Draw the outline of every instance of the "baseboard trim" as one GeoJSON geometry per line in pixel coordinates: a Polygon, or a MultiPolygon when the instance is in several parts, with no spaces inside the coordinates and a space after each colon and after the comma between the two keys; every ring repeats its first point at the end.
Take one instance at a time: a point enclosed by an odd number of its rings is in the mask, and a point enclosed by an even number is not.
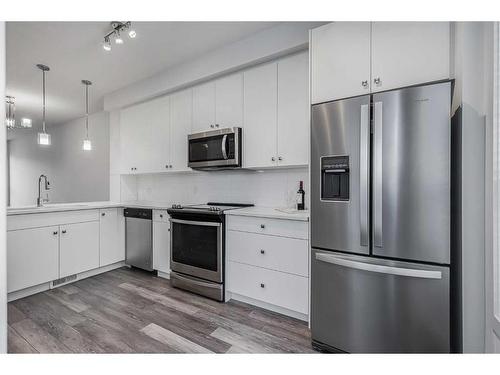
{"type": "Polygon", "coordinates": [[[124,260],[116,263],[105,266],[77,274],[77,279],[66,282],[53,287],[52,282],[43,283],[38,285],[26,288],[18,291],[12,292],[8,294],[8,302],[23,298],[52,289],[58,288],[62,286],[70,284],[86,278],[110,271],[125,266],[124,260]]]}
{"type": "Polygon", "coordinates": [[[268,310],[298,319],[304,321],[308,322],[309,319],[307,314],[305,314],[279,306],[258,300],[245,296],[230,292],[226,292],[226,302],[232,299],[259,307],[268,310]]]}
{"type": "Polygon", "coordinates": [[[158,277],[166,279],[170,279],[170,272],[157,271],[157,275],[158,277]]]}

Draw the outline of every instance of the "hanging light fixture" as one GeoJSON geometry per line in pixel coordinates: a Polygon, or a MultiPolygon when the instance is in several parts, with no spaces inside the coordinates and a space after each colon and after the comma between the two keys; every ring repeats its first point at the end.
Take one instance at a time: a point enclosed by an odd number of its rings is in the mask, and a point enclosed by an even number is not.
{"type": "Polygon", "coordinates": [[[85,110],[85,123],[86,135],[82,147],[84,151],[90,151],[92,150],[92,146],[91,142],[89,138],[89,125],[88,120],[89,113],[88,94],[89,86],[92,85],[92,82],[88,80],[84,80],[80,81],[85,85],[85,97],[86,101],[85,110]]]}
{"type": "Polygon", "coordinates": [[[22,118],[19,124],[16,123],[15,114],[15,97],[11,96],[6,96],[6,112],[5,123],[7,128],[11,130],[14,129],[24,129],[32,127],[32,123],[31,119],[27,118],[22,118]]]}
{"type": "Polygon", "coordinates": [[[37,64],[36,67],[42,71],[42,131],[38,133],[37,141],[39,145],[45,145],[47,146],[51,144],[51,136],[46,131],[46,109],[45,78],[45,73],[51,69],[47,66],[42,64],[37,64]]]}
{"type": "Polygon", "coordinates": [[[104,36],[104,40],[102,46],[105,51],[111,51],[112,48],[111,43],[111,39],[114,39],[115,44],[119,45],[124,44],[124,40],[122,36],[121,36],[123,32],[127,32],[129,38],[132,39],[136,38],[137,33],[133,28],[132,30],[131,21],[124,22],[116,21],[112,21],[110,24],[111,30],[104,36]]]}

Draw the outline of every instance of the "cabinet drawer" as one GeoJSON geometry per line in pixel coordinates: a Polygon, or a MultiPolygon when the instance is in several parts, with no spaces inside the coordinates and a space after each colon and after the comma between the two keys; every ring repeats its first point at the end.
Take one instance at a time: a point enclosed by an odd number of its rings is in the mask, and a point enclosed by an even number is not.
{"type": "Polygon", "coordinates": [[[266,269],[243,264],[229,261],[228,264],[228,290],[231,292],[305,314],[308,314],[308,278],[266,269]]]}
{"type": "Polygon", "coordinates": [[[153,219],[154,221],[163,222],[169,222],[169,216],[166,210],[153,210],[153,219]]]}
{"type": "Polygon", "coordinates": [[[275,219],[254,217],[238,216],[229,216],[227,220],[227,228],[230,230],[263,234],[303,239],[308,239],[308,223],[304,221],[289,220],[283,219],[275,219]]]}
{"type": "Polygon", "coordinates": [[[250,233],[234,231],[227,231],[226,246],[228,256],[228,260],[270,269],[294,274],[308,277],[308,243],[306,240],[291,238],[272,236],[250,233]]]}
{"type": "Polygon", "coordinates": [[[92,221],[99,221],[99,209],[91,209],[89,210],[82,210],[38,213],[8,216],[7,223],[7,231],[40,227],[52,226],[72,223],[76,223],[92,221]]]}

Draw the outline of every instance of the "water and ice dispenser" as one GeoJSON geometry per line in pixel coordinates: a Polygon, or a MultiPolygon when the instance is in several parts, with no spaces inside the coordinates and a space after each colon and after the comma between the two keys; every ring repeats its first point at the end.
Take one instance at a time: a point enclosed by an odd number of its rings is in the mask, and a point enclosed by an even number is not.
{"type": "Polygon", "coordinates": [[[349,195],[350,174],[349,167],[349,156],[326,156],[321,158],[321,200],[332,201],[349,201],[349,195]]]}

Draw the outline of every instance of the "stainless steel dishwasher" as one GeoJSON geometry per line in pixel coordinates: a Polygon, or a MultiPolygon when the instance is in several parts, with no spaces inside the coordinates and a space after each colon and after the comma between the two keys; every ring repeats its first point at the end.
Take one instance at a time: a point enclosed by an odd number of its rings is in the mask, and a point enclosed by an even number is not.
{"type": "Polygon", "coordinates": [[[130,208],[125,208],[124,213],[126,224],[126,259],[125,263],[128,265],[140,268],[149,271],[153,271],[152,231],[152,209],[130,208]]]}

